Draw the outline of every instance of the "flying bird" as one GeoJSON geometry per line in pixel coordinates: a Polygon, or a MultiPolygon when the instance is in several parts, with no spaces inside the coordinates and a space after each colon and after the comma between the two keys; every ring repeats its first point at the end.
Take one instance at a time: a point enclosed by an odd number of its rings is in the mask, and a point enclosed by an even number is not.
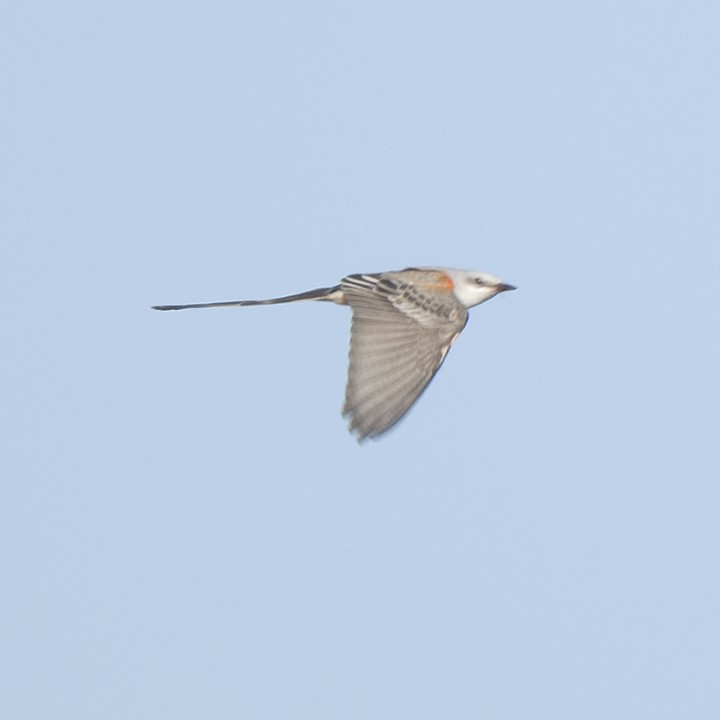
{"type": "Polygon", "coordinates": [[[443,268],[420,267],[388,272],[349,275],[334,286],[271,299],[154,306],[153,309],[162,311],[214,307],[238,307],[306,301],[327,301],[351,306],[352,318],[348,376],[343,413],[358,441],[379,436],[398,422],[418,399],[442,364],[451,346],[463,330],[468,320],[468,309],[514,287],[485,272],[443,268]]]}

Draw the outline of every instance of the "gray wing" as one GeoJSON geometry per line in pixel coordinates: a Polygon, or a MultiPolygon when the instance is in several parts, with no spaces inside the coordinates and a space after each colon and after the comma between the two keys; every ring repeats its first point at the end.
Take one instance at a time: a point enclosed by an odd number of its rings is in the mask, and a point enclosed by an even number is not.
{"type": "MultiPolygon", "coordinates": [[[[467,320],[467,312],[450,291],[437,291],[430,277],[425,290],[417,281],[405,282],[404,273],[386,273],[378,275],[348,276],[341,285],[345,300],[353,311],[347,388],[343,413],[348,418],[350,430],[361,440],[384,433],[404,416],[426,387],[441,365],[452,343],[462,330],[467,320]]],[[[417,273],[426,279],[429,273],[417,273]]]]}

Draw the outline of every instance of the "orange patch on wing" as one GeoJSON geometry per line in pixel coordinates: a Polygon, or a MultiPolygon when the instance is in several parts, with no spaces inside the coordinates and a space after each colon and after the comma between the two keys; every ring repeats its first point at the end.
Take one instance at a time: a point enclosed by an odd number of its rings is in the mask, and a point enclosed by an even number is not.
{"type": "Polygon", "coordinates": [[[439,272],[437,282],[434,284],[437,289],[441,290],[452,291],[454,288],[454,283],[450,276],[445,273],[439,272]]]}

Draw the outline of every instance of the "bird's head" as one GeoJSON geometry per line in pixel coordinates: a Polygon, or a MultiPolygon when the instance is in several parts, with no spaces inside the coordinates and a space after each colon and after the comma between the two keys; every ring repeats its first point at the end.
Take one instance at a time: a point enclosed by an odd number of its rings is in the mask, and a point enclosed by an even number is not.
{"type": "Polygon", "coordinates": [[[444,268],[443,270],[452,280],[454,285],[453,292],[463,306],[469,308],[480,304],[503,292],[516,289],[515,287],[486,272],[480,271],[473,271],[444,268]]]}

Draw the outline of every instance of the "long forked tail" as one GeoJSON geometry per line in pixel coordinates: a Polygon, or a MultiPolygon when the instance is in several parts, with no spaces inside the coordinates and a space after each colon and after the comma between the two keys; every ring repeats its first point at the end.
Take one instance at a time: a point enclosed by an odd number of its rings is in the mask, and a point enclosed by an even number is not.
{"type": "Polygon", "coordinates": [[[306,300],[329,301],[342,303],[342,293],[340,285],[328,288],[320,288],[292,295],[262,300],[244,300],[204,303],[187,304],[179,305],[167,305],[153,306],[152,309],[163,311],[197,308],[220,307],[237,307],[276,304],[306,300]]]}

